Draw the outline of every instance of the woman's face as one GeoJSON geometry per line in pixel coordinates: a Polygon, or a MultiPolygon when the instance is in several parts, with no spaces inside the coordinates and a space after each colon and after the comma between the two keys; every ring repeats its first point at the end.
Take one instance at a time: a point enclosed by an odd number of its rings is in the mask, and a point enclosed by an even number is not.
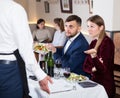
{"type": "Polygon", "coordinates": [[[98,38],[101,31],[103,30],[103,26],[99,26],[96,24],[90,21],[87,22],[87,27],[89,34],[92,38],[98,38]]]}
{"type": "Polygon", "coordinates": [[[45,22],[40,22],[42,23],[38,24],[39,29],[43,29],[45,26],[45,22]]]}
{"type": "Polygon", "coordinates": [[[54,23],[54,26],[56,30],[60,30],[60,28],[57,23],[54,23]]]}

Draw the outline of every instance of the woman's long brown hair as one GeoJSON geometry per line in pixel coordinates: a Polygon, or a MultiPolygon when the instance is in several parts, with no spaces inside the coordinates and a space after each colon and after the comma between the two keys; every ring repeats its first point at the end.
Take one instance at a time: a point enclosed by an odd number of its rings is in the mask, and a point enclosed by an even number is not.
{"type": "Polygon", "coordinates": [[[57,25],[61,28],[60,29],[62,33],[65,29],[64,28],[64,22],[62,18],[55,18],[54,21],[54,23],[59,24],[57,25]]]}
{"type": "Polygon", "coordinates": [[[98,15],[95,15],[90,17],[86,20],[89,21],[90,21],[94,23],[100,27],[101,26],[103,26],[103,30],[101,31],[96,44],[94,48],[95,50],[99,50],[98,49],[102,41],[106,35],[105,31],[105,27],[104,20],[102,19],[103,18],[98,15]]]}

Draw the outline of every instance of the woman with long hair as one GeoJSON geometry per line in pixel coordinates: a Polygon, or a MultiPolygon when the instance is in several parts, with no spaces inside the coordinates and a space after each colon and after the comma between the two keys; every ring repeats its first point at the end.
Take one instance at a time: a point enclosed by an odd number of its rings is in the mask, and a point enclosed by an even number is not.
{"type": "Polygon", "coordinates": [[[86,54],[88,54],[85,60],[83,67],[84,71],[90,74],[91,75],[91,79],[96,82],[104,86],[105,89],[109,97],[109,98],[113,98],[115,93],[114,74],[113,76],[114,62],[114,47],[115,49],[113,41],[106,35],[105,31],[105,27],[104,20],[99,15],[95,15],[90,17],[89,17],[87,21],[87,26],[89,34],[93,39],[90,45],[90,49],[85,51],[86,54]]]}
{"type": "Polygon", "coordinates": [[[64,28],[64,22],[62,18],[55,18],[54,20],[54,24],[56,31],[54,35],[52,44],[56,47],[63,47],[64,44],[66,40],[65,30],[64,32],[65,29],[64,28]]]}

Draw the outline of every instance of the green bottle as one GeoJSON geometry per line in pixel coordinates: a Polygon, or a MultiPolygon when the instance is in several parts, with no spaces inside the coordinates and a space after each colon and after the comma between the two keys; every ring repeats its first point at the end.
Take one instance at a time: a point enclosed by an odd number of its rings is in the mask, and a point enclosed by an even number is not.
{"type": "Polygon", "coordinates": [[[48,75],[52,77],[54,76],[54,62],[52,54],[52,51],[49,51],[48,55],[47,64],[48,75]]]}

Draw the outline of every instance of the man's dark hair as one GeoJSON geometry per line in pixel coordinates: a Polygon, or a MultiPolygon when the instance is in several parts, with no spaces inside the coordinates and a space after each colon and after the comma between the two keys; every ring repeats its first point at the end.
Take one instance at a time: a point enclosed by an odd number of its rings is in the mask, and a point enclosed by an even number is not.
{"type": "Polygon", "coordinates": [[[81,18],[79,16],[75,15],[71,15],[69,16],[68,16],[65,22],[76,21],[78,24],[79,25],[81,26],[82,22],[81,18]]]}

